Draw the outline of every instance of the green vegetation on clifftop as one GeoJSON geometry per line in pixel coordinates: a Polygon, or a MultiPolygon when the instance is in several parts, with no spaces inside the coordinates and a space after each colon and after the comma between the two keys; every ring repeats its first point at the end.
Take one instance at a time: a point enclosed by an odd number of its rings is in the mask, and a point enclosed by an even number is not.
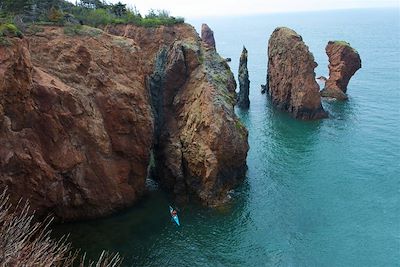
{"type": "Polygon", "coordinates": [[[350,43],[347,42],[342,40],[336,40],[334,41],[329,41],[329,43],[334,43],[334,44],[348,47],[356,53],[358,53],[358,51],[351,46],[350,43]]]}
{"type": "Polygon", "coordinates": [[[19,28],[23,28],[27,24],[35,24],[66,25],[83,24],[95,27],[113,24],[132,24],[147,27],[155,27],[163,25],[171,25],[184,23],[184,18],[170,16],[168,11],[162,10],[150,10],[147,15],[142,16],[136,8],[131,8],[120,2],[115,4],[104,1],[96,0],[80,0],[73,4],[64,0],[3,0],[0,4],[0,22],[15,23],[19,28]]]}
{"type": "Polygon", "coordinates": [[[14,24],[8,23],[0,23],[0,46],[5,46],[10,45],[10,42],[7,37],[22,37],[22,33],[21,32],[14,24]]]}

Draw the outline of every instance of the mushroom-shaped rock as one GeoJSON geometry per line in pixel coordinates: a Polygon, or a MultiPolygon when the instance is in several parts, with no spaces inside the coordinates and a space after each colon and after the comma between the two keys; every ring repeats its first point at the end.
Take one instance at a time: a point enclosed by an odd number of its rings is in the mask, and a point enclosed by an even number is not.
{"type": "Polygon", "coordinates": [[[301,36],[291,29],[285,27],[275,28],[269,40],[268,47],[268,60],[267,89],[268,93],[272,100],[272,103],[280,109],[289,112],[293,117],[307,120],[328,117],[321,104],[321,99],[319,91],[319,87],[315,79],[315,74],[314,70],[317,65],[314,61],[313,55],[303,41],[301,36]]]}
{"type": "Polygon", "coordinates": [[[214,49],[216,49],[215,41],[214,37],[214,33],[213,32],[207,24],[202,24],[201,33],[201,38],[204,43],[205,43],[206,47],[214,49]]]}
{"type": "Polygon", "coordinates": [[[249,75],[247,66],[248,52],[247,50],[244,46],[240,58],[238,79],[239,81],[239,88],[240,88],[238,96],[238,101],[237,103],[238,107],[246,109],[249,108],[250,104],[249,97],[249,85],[250,87],[249,75]]]}
{"type": "Polygon", "coordinates": [[[335,98],[339,100],[343,100],[347,99],[347,88],[350,78],[354,75],[357,70],[361,68],[361,61],[360,57],[358,53],[355,49],[351,47],[349,43],[342,41],[329,41],[326,47],[326,52],[329,58],[329,78],[326,82],[325,87],[321,92],[322,97],[330,97],[335,98]]]}

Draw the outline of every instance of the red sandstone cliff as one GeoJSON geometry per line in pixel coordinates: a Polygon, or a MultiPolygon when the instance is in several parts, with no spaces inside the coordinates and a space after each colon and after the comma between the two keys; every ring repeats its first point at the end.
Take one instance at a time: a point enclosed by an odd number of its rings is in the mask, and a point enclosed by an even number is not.
{"type": "Polygon", "coordinates": [[[52,213],[60,219],[78,219],[102,216],[131,204],[143,194],[152,149],[155,155],[158,179],[179,196],[194,195],[209,205],[217,205],[225,200],[226,192],[238,183],[246,171],[247,132],[241,125],[233,112],[234,82],[228,66],[214,51],[205,51],[197,34],[190,25],[177,25],[172,27],[145,28],[130,26],[119,26],[107,28],[105,32],[84,27],[77,35],[65,35],[63,28],[47,27],[43,31],[24,39],[13,39],[11,47],[0,47],[0,187],[7,186],[14,202],[21,197],[29,199],[32,207],[42,214],[52,213]]]}
{"type": "Polygon", "coordinates": [[[216,46],[214,37],[214,33],[211,29],[207,24],[202,24],[201,33],[201,38],[207,48],[214,49],[216,49],[216,46]]]}
{"type": "Polygon", "coordinates": [[[300,36],[294,31],[288,28],[282,27],[274,30],[269,40],[268,47],[268,62],[267,85],[267,90],[273,104],[280,109],[288,112],[294,117],[300,119],[317,119],[327,117],[327,114],[322,107],[318,84],[316,83],[314,70],[317,65],[314,61],[314,58],[300,36]]]}

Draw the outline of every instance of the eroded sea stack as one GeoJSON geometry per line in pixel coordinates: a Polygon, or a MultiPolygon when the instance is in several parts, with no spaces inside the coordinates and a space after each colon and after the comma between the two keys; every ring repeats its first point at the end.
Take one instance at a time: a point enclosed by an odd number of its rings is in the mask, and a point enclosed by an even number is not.
{"type": "Polygon", "coordinates": [[[321,98],[318,85],[315,79],[315,74],[314,70],[317,65],[314,61],[314,58],[300,36],[294,31],[285,27],[281,27],[274,30],[269,40],[268,47],[268,60],[267,89],[268,93],[272,100],[272,103],[280,109],[288,112],[295,118],[307,120],[324,118],[328,115],[324,110],[321,104],[321,98]]]}
{"type": "Polygon", "coordinates": [[[205,48],[193,27],[184,24],[149,28],[126,25],[108,27],[103,31],[84,26],[78,35],[64,33],[64,29],[59,27],[43,27],[43,31],[24,39],[11,38],[11,46],[0,46],[0,188],[7,187],[14,203],[22,197],[29,199],[32,207],[41,215],[52,214],[61,219],[72,220],[102,216],[132,204],[142,195],[149,167],[150,155],[154,154],[158,180],[177,195],[193,195],[207,205],[217,205],[225,201],[227,192],[242,179],[246,171],[247,131],[240,123],[234,113],[235,85],[233,76],[226,62],[214,51],[205,48]]]}
{"type": "Polygon", "coordinates": [[[239,87],[239,92],[238,97],[237,106],[244,109],[248,109],[250,105],[249,96],[249,91],[250,85],[248,69],[247,67],[248,53],[247,49],[244,46],[240,57],[239,69],[238,73],[239,87]]]}
{"type": "Polygon", "coordinates": [[[347,98],[346,91],[347,93],[347,87],[350,80],[357,70],[361,68],[361,61],[360,57],[358,53],[355,49],[351,47],[349,43],[342,41],[329,41],[326,47],[326,52],[328,56],[329,60],[329,77],[325,84],[325,88],[321,91],[321,95],[325,97],[330,97],[335,98],[339,100],[346,100],[347,98]]]}
{"type": "Polygon", "coordinates": [[[201,38],[207,48],[216,49],[216,46],[214,37],[214,33],[211,29],[207,24],[202,24],[201,31],[201,38]]]}

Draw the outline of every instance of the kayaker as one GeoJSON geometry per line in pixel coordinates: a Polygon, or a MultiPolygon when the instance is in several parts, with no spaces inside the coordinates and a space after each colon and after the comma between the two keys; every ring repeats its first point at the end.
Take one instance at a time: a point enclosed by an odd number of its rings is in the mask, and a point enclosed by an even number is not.
{"type": "Polygon", "coordinates": [[[178,211],[174,210],[171,212],[172,216],[176,216],[177,214],[177,212],[178,211]]]}

